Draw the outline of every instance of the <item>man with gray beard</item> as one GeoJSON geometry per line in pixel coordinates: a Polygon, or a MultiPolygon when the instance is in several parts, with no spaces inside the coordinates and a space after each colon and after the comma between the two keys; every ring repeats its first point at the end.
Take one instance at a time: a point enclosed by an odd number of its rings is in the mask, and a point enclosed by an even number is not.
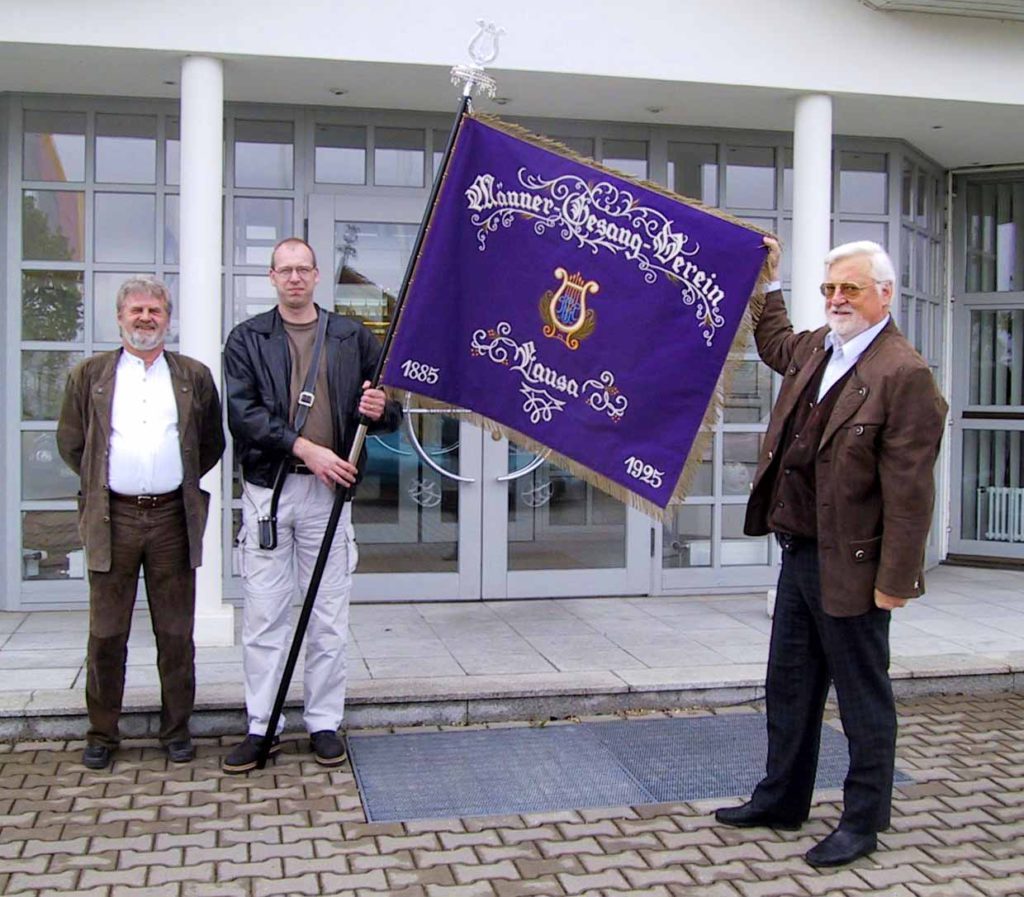
{"type": "Polygon", "coordinates": [[[76,366],[69,376],[57,431],[57,446],[64,461],[80,476],[79,530],[85,549],[90,587],[90,604],[86,696],[90,724],[82,764],[91,769],[107,768],[118,745],[128,639],[141,568],[156,642],[162,705],[159,737],[172,763],[187,763],[195,757],[189,730],[195,687],[193,631],[196,569],[200,562],[210,494],[199,487],[200,477],[217,463],[225,447],[220,400],[209,369],[198,361],[164,349],[172,302],[166,285],[156,280],[140,277],[127,280],[118,290],[116,309],[123,348],[95,355],[76,366]]]}

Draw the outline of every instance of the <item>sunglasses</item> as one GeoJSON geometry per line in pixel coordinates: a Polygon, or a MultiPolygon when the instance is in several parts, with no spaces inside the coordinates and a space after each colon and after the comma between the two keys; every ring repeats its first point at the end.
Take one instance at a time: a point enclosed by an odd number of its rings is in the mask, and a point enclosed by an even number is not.
{"type": "MultiPolygon", "coordinates": [[[[837,283],[825,282],[820,284],[819,290],[825,298],[832,298],[837,291],[843,296],[854,299],[870,287],[850,282],[843,282],[837,283]]],[[[886,282],[884,281],[874,280],[875,284],[886,282]]]]}

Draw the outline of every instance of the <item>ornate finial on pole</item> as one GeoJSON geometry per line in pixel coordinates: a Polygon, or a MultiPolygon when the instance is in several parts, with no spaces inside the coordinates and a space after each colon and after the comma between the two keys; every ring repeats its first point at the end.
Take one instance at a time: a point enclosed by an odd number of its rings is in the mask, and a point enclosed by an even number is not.
{"type": "Polygon", "coordinates": [[[504,29],[482,19],[477,20],[478,31],[469,43],[468,50],[472,63],[468,65],[455,65],[451,71],[451,82],[457,85],[464,82],[463,96],[470,96],[474,90],[492,97],[496,94],[495,80],[484,72],[484,66],[493,62],[497,57],[499,50],[498,44],[500,36],[504,34],[504,29]]]}

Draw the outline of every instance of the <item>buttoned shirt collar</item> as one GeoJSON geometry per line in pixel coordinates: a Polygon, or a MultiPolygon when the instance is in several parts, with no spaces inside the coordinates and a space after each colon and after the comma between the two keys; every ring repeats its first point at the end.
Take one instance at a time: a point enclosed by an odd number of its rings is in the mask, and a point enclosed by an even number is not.
{"type": "Polygon", "coordinates": [[[844,342],[831,330],[826,334],[824,344],[826,350],[831,350],[831,354],[820,384],[818,395],[819,401],[856,363],[877,336],[889,323],[891,316],[887,314],[880,322],[854,337],[844,342]]]}

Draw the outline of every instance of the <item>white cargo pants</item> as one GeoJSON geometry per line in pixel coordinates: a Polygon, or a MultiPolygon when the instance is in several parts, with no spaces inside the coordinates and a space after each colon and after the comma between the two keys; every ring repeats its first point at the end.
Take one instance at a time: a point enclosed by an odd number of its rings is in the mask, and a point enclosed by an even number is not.
{"type": "MultiPolygon", "coordinates": [[[[242,642],[248,733],[265,735],[293,637],[292,606],[296,598],[304,599],[332,508],[335,493],[312,475],[288,474],[279,501],[277,517],[277,548],[270,550],[259,549],[257,517],[268,512],[272,490],[244,482],[242,502],[243,520],[240,542],[244,598],[242,642]]],[[[338,729],[343,717],[346,680],[346,647],[351,579],[358,557],[351,520],[351,504],[345,504],[307,629],[304,674],[304,723],[309,732],[338,729]]],[[[283,713],[278,725],[278,733],[285,727],[283,713]]]]}

